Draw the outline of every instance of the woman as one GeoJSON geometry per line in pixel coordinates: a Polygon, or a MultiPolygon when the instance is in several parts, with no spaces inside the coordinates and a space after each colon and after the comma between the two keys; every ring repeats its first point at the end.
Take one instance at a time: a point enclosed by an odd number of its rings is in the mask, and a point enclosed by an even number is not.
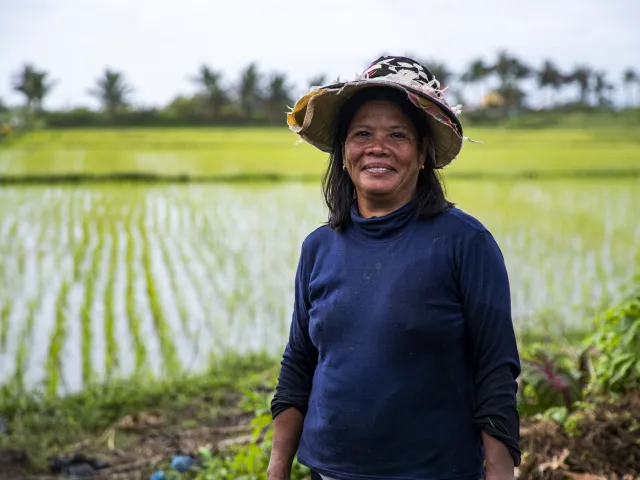
{"type": "Polygon", "coordinates": [[[311,233],[303,243],[296,275],[294,313],[272,407],[274,434],[268,476],[270,480],[288,479],[294,457],[313,471],[314,478],[328,480],[418,480],[471,479],[511,480],[520,461],[516,379],[521,370],[511,317],[509,281],[501,252],[490,232],[478,221],[446,200],[436,172],[456,157],[464,140],[456,109],[449,107],[430,71],[407,57],[380,57],[355,81],[318,88],[300,99],[288,117],[289,127],[305,140],[331,155],[323,186],[329,213],[328,223],[311,233]]]}

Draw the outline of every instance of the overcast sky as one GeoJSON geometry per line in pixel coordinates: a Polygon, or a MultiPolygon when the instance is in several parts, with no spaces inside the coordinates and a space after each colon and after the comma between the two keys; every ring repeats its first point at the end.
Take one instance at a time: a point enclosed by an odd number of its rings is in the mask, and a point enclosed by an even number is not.
{"type": "Polygon", "coordinates": [[[284,71],[298,88],[306,87],[310,77],[323,72],[330,78],[351,78],[382,52],[413,55],[442,60],[457,72],[473,58],[493,59],[498,49],[503,48],[536,66],[546,57],[567,68],[583,63],[606,70],[612,80],[618,81],[624,68],[630,66],[640,71],[640,0],[392,0],[323,0],[315,2],[294,0],[0,0],[0,98],[13,105],[21,100],[11,89],[11,79],[26,61],[47,70],[57,83],[45,107],[95,106],[95,100],[86,93],[106,66],[121,70],[135,89],[132,99],[138,105],[162,105],[180,93],[192,93],[196,87],[188,80],[203,62],[223,71],[228,82],[235,82],[241,69],[253,60],[262,72],[284,71]]]}

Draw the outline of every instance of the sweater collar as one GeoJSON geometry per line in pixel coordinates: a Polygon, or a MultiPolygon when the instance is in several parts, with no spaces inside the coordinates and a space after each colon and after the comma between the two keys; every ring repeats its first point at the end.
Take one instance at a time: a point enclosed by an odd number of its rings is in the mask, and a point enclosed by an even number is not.
{"type": "Polygon", "coordinates": [[[361,216],[357,205],[357,201],[354,201],[351,207],[350,216],[353,228],[355,232],[370,238],[387,240],[400,235],[414,217],[417,203],[415,198],[408,203],[396,210],[384,216],[367,218],[361,216]]]}

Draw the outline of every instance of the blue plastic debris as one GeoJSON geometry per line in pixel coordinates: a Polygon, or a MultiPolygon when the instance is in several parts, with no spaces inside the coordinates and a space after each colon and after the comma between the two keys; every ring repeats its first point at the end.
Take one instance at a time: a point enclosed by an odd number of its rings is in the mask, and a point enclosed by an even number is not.
{"type": "Polygon", "coordinates": [[[165,475],[164,471],[160,470],[158,471],[156,471],[151,475],[149,480],[165,480],[165,475]]]}
{"type": "Polygon", "coordinates": [[[189,468],[193,465],[194,461],[193,457],[182,455],[177,455],[173,457],[171,463],[170,468],[176,471],[183,473],[189,470],[189,468]]]}
{"type": "Polygon", "coordinates": [[[75,479],[86,478],[94,478],[96,471],[88,464],[84,463],[84,464],[71,465],[67,470],[66,474],[70,477],[75,479]]]}
{"type": "Polygon", "coordinates": [[[105,469],[109,467],[109,463],[100,458],[88,456],[81,452],[77,452],[70,457],[60,456],[55,456],[49,459],[49,466],[51,473],[62,475],[73,478],[94,478],[97,470],[105,469]]]}

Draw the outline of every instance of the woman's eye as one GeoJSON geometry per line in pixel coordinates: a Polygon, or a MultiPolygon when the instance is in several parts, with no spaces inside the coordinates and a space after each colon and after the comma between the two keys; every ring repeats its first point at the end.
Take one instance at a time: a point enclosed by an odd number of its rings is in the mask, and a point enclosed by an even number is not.
{"type": "Polygon", "coordinates": [[[399,132],[394,132],[393,134],[392,132],[392,137],[397,138],[404,138],[407,136],[403,133],[399,132]]]}

